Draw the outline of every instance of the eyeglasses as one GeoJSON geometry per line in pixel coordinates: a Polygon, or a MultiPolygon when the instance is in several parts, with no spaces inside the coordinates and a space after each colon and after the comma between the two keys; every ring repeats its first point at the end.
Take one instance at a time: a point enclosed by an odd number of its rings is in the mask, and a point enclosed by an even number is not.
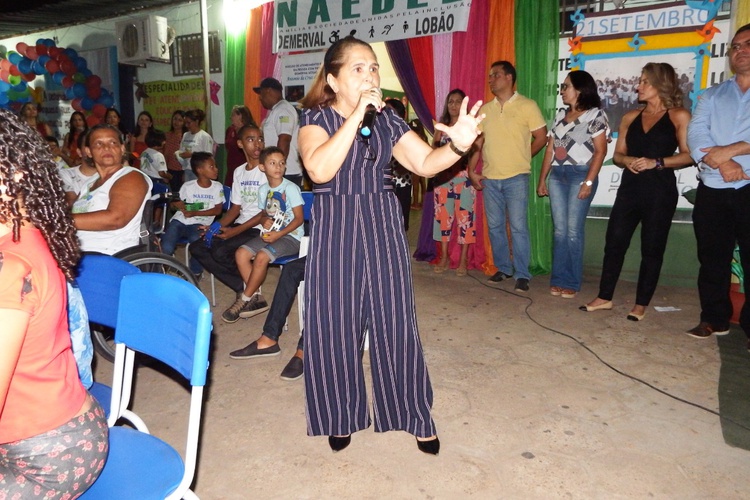
{"type": "Polygon", "coordinates": [[[565,91],[569,88],[569,84],[565,83],[561,83],[563,84],[560,84],[560,89],[561,91],[565,91]]]}

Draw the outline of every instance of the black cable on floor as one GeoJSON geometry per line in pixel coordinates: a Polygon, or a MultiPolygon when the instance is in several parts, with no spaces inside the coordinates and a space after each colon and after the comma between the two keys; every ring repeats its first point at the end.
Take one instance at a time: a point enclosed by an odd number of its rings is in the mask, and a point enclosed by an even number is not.
{"type": "Polygon", "coordinates": [[[535,324],[543,329],[570,339],[593,355],[600,363],[616,373],[635,382],[643,385],[659,393],[679,402],[695,407],[718,417],[723,420],[750,432],[750,427],[723,416],[718,412],[699,404],[685,399],[670,393],[653,385],[642,379],[622,371],[603,359],[593,350],[580,340],[567,333],[555,329],[542,324],[530,315],[529,309],[534,303],[533,299],[530,297],[492,286],[480,280],[472,272],[467,275],[484,287],[527,300],[528,304],[524,311],[528,318],[535,324]]]}

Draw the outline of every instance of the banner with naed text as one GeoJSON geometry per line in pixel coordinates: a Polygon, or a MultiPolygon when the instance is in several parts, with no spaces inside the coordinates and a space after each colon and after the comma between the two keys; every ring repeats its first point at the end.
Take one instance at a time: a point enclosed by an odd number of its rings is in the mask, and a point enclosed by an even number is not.
{"type": "Polygon", "coordinates": [[[274,53],[325,49],[339,39],[351,34],[369,43],[396,40],[462,31],[466,32],[472,0],[275,0],[274,53]]]}

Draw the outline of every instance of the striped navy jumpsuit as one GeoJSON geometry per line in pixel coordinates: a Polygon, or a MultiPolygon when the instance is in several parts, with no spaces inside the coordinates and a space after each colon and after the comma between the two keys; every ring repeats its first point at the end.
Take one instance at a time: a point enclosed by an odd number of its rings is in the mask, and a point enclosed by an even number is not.
{"type": "MultiPolygon", "coordinates": [[[[308,435],[346,435],[368,427],[370,423],[362,362],[364,335],[369,330],[369,348],[373,386],[373,407],[376,432],[404,430],[418,437],[436,436],[435,426],[430,414],[433,396],[417,329],[410,261],[400,205],[393,191],[392,173],[389,166],[393,146],[410,128],[387,106],[377,118],[368,145],[357,138],[340,170],[330,182],[314,185],[315,198],[310,229],[311,235],[305,277],[305,361],[304,368],[308,435]]],[[[344,119],[330,107],[317,107],[303,111],[301,125],[319,125],[331,135],[343,124],[344,119]]]]}

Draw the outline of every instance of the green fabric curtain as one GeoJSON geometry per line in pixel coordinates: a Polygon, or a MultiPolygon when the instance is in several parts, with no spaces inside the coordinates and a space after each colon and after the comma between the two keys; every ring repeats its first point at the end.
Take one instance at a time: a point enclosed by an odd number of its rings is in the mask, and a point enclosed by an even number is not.
{"type": "MultiPolygon", "coordinates": [[[[548,123],[554,118],[557,91],[559,20],[559,0],[515,0],[515,45],[518,92],[537,102],[548,123]]],[[[529,189],[529,210],[528,215],[532,248],[530,270],[533,275],[548,274],[551,270],[553,240],[552,235],[552,224],[548,198],[539,198],[536,194],[536,186],[544,153],[544,149],[532,160],[532,171],[529,189]]]]}
{"type": "MultiPolygon", "coordinates": [[[[238,34],[226,33],[226,55],[224,77],[224,92],[225,122],[221,128],[217,126],[213,133],[222,135],[226,129],[230,124],[230,117],[233,106],[239,104],[244,104],[244,82],[246,54],[246,33],[245,30],[238,34]]],[[[223,155],[221,163],[217,160],[217,165],[220,171],[219,175],[219,179],[224,179],[226,172],[226,168],[225,155],[223,155]]],[[[224,141],[223,134],[220,140],[224,141]]]]}

